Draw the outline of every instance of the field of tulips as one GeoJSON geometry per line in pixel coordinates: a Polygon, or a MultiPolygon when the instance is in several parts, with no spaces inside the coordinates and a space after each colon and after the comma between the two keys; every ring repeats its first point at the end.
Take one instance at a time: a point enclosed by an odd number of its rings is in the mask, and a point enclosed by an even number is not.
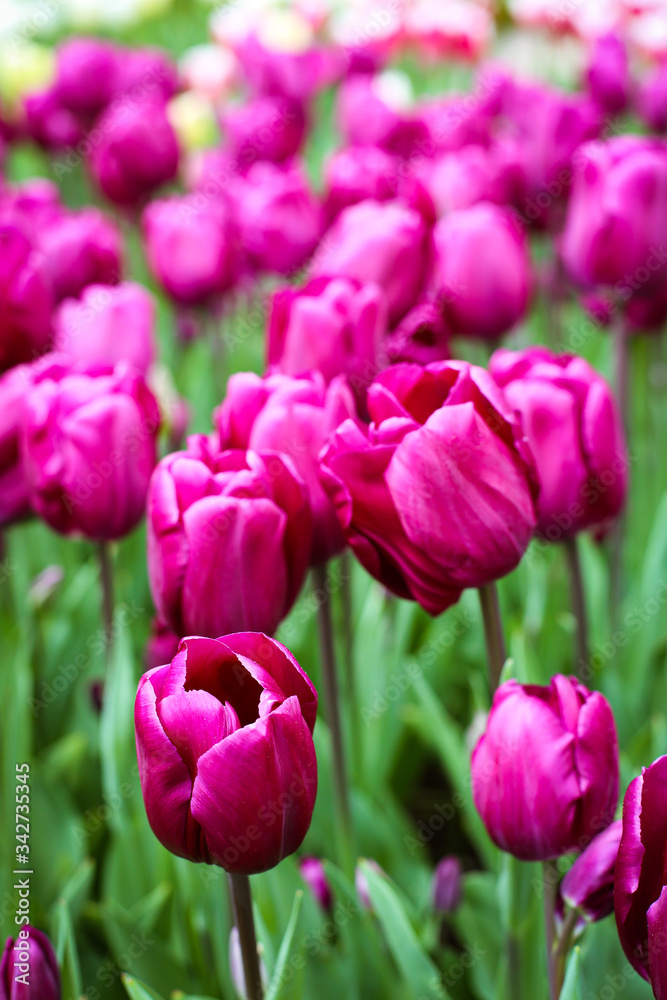
{"type": "Polygon", "coordinates": [[[0,12],[0,637],[0,1000],[636,1000],[667,997],[667,5],[657,0],[233,0],[4,0],[0,12]]]}

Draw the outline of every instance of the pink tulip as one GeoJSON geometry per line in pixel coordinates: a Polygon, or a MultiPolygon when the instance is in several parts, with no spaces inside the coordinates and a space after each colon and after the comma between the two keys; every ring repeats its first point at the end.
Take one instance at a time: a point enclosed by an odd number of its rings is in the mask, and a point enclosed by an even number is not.
{"type": "Polygon", "coordinates": [[[101,212],[94,208],[85,208],[77,212],[65,213],[40,230],[37,244],[44,255],[46,271],[51,281],[57,301],[70,297],[77,297],[86,286],[94,284],[116,284],[121,278],[123,263],[123,247],[121,234],[116,225],[101,212]]]}
{"type": "Polygon", "coordinates": [[[0,1000],[61,1000],[62,995],[60,974],[56,957],[52,944],[46,934],[29,925],[23,925],[14,939],[8,938],[0,962],[0,1000]],[[19,981],[19,977],[26,977],[19,981]]]}
{"type": "Polygon", "coordinates": [[[13,225],[0,226],[0,371],[42,355],[50,346],[53,303],[51,287],[46,271],[43,255],[38,252],[21,229],[13,225]]]}

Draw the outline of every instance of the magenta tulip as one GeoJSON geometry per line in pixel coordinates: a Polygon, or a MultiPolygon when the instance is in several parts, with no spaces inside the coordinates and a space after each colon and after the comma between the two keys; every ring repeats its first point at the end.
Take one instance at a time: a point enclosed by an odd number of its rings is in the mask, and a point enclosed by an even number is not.
{"type": "Polygon", "coordinates": [[[619,779],[618,750],[615,722],[610,705],[600,693],[589,691],[575,679],[558,674],[548,686],[522,685],[511,679],[497,689],[484,733],[472,753],[472,798],[490,836],[497,846],[523,860],[544,860],[587,847],[593,837],[611,824],[617,804],[619,779]]]}
{"type": "Polygon", "coordinates": [[[143,214],[143,224],[148,262],[156,278],[174,300],[183,305],[211,304],[231,288],[239,275],[240,240],[228,203],[223,199],[209,199],[203,205],[195,194],[152,201],[143,214]]]}
{"type": "Polygon", "coordinates": [[[23,925],[14,939],[8,937],[0,963],[0,1000],[61,1000],[61,982],[57,960],[50,940],[44,933],[29,925],[23,925]]]}
{"type": "Polygon", "coordinates": [[[45,269],[51,281],[57,302],[69,297],[77,297],[86,286],[93,284],[115,284],[121,279],[123,247],[121,235],[116,225],[101,212],[94,208],[85,208],[77,212],[64,213],[41,229],[38,238],[38,245],[45,258],[45,269]]]}
{"type": "Polygon", "coordinates": [[[324,911],[329,912],[333,909],[333,896],[330,884],[323,863],[319,858],[308,856],[302,858],[299,864],[300,875],[311,891],[316,901],[324,911]]]}
{"type": "Polygon", "coordinates": [[[151,622],[151,632],[144,651],[144,664],[147,671],[170,663],[178,651],[180,638],[156,615],[151,622]]]}
{"type": "Polygon", "coordinates": [[[460,859],[455,856],[445,856],[438,864],[434,874],[432,891],[433,907],[436,913],[445,914],[453,913],[460,905],[462,893],[462,871],[460,859]]]}
{"type": "Polygon", "coordinates": [[[35,377],[34,371],[37,366],[19,365],[0,375],[0,527],[24,517],[30,513],[30,504],[29,493],[20,453],[20,421],[22,404],[25,396],[35,377]]]}
{"type": "Polygon", "coordinates": [[[451,356],[449,346],[450,332],[445,321],[441,304],[437,299],[424,299],[411,309],[398,326],[385,341],[384,350],[390,363],[408,362],[426,365],[437,361],[448,360],[451,356]]]}
{"type": "Polygon", "coordinates": [[[367,74],[349,75],[339,89],[336,112],[338,128],[350,146],[376,146],[405,157],[428,147],[430,137],[427,125],[415,109],[406,108],[403,94],[393,94],[391,83],[386,87],[384,77],[374,77],[367,74]]]}
{"type": "Polygon", "coordinates": [[[368,200],[343,210],[323,241],[314,258],[311,273],[312,277],[339,277],[377,283],[385,293],[388,302],[390,323],[394,326],[415,303],[424,281],[429,245],[429,226],[419,212],[398,201],[382,202],[368,200]]]}
{"type": "Polygon", "coordinates": [[[187,450],[171,454],[161,461],[152,477],[148,500],[148,563],[151,591],[159,616],[178,634],[220,635],[238,628],[274,632],[298,595],[308,567],[312,543],[312,518],[305,485],[297,475],[289,459],[273,453],[261,454],[236,450],[217,452],[204,436],[189,437],[187,450]]]}
{"type": "Polygon", "coordinates": [[[299,847],[310,825],[317,789],[317,765],[312,737],[317,707],[317,694],[308,677],[285,646],[263,634],[246,632],[214,638],[185,637],[171,663],[146,673],[139,684],[135,708],[135,726],[140,778],[146,811],[153,832],[168,850],[191,861],[216,864],[236,874],[253,874],[273,867],[299,847]]]}
{"type": "Polygon", "coordinates": [[[42,232],[63,217],[64,211],[57,185],[53,182],[44,178],[31,178],[18,184],[0,187],[0,218],[2,225],[17,225],[36,245],[42,232]]]}
{"type": "Polygon", "coordinates": [[[452,334],[487,339],[494,339],[509,331],[524,315],[528,306],[531,283],[531,269],[525,234],[516,226],[508,211],[490,203],[481,203],[470,208],[450,213],[437,223],[434,230],[435,256],[432,281],[433,290],[442,304],[445,319],[452,334]]]}
{"type": "Polygon", "coordinates": [[[117,540],[133,529],[143,516],[150,476],[156,461],[156,440],[160,422],[158,406],[142,377],[121,366],[73,364],[69,369],[50,372],[31,388],[25,399],[21,431],[21,450],[32,508],[55,530],[66,535],[81,535],[95,541],[117,540]]]}
{"type": "Polygon", "coordinates": [[[54,87],[44,91],[27,95],[23,99],[26,131],[33,141],[47,150],[61,151],[76,145],[83,139],[85,131],[84,124],[79,117],[63,104],[54,87]]]}
{"type": "Polygon", "coordinates": [[[339,150],[332,154],[324,166],[326,190],[325,203],[327,218],[332,220],[338,216],[343,209],[368,199],[382,201],[394,199],[398,192],[400,162],[397,157],[375,146],[354,146],[339,150]]]}
{"type": "Polygon", "coordinates": [[[251,449],[258,452],[276,451],[289,456],[306,486],[313,517],[313,540],[311,564],[319,565],[344,549],[345,542],[335,511],[321,484],[318,473],[318,456],[331,434],[345,419],[357,416],[354,398],[344,379],[337,377],[327,387],[319,371],[299,379],[279,374],[271,375],[264,379],[252,373],[243,372],[232,375],[228,382],[227,395],[216,415],[221,448],[251,449]]]}
{"type": "Polygon", "coordinates": [[[317,369],[328,383],[338,375],[347,375],[355,392],[361,398],[377,371],[380,348],[387,326],[387,310],[385,296],[376,284],[361,285],[350,279],[315,279],[300,288],[284,288],[275,293],[272,300],[268,332],[268,362],[270,367],[287,375],[300,376],[317,369]]]}
{"type": "Polygon", "coordinates": [[[0,372],[22,362],[29,361],[45,352],[50,345],[53,299],[43,257],[34,247],[21,229],[12,225],[0,226],[0,372]]]}
{"type": "Polygon", "coordinates": [[[179,85],[178,68],[166,52],[161,49],[152,47],[123,49],[117,66],[115,82],[115,94],[118,99],[126,95],[133,100],[139,100],[148,95],[167,101],[177,92],[179,85]]]}
{"type": "Polygon", "coordinates": [[[569,355],[556,356],[546,349],[538,347],[519,352],[500,350],[493,355],[490,365],[491,374],[502,389],[509,404],[520,416],[536,467],[540,486],[538,502],[538,532],[552,542],[571,538],[580,531],[590,528],[606,532],[623,508],[626,495],[629,463],[621,418],[612,392],[606,381],[584,359],[569,355]]]}
{"type": "Polygon", "coordinates": [[[324,486],[334,503],[347,541],[368,572],[399,596],[416,600],[434,616],[456,602],[464,588],[481,586],[509,573],[519,563],[534,530],[535,516],[529,465],[515,417],[489,375],[482,369],[460,362],[441,362],[425,366],[401,364],[381,372],[367,393],[371,424],[366,431],[349,419],[336,431],[321,458],[324,486]]]}
{"type": "Polygon", "coordinates": [[[611,914],[614,908],[614,876],[623,823],[619,820],[612,823],[594,838],[574,863],[563,879],[559,891],[561,897],[569,906],[578,908],[589,921],[597,921],[611,914]]]}
{"type": "Polygon", "coordinates": [[[637,98],[637,109],[644,122],[654,131],[660,133],[667,133],[667,61],[652,71],[642,82],[637,98]]]}
{"type": "Polygon", "coordinates": [[[57,350],[80,362],[115,364],[123,361],[144,374],[156,358],[155,330],[156,312],[153,297],[143,286],[128,281],[115,286],[91,285],[86,288],[80,300],[71,299],[62,303],[54,316],[55,345],[57,350]]]}
{"type": "Polygon", "coordinates": [[[624,110],[629,100],[630,82],[627,50],[621,38],[613,33],[599,37],[593,44],[586,73],[586,80],[591,97],[604,112],[614,116],[624,110]]]}
{"type": "Polygon", "coordinates": [[[300,102],[286,97],[261,95],[226,111],[223,118],[223,126],[230,140],[231,149],[240,167],[247,167],[258,160],[282,162],[296,155],[302,146],[306,132],[306,118],[303,106],[300,102]]]}
{"type": "Polygon", "coordinates": [[[121,52],[113,45],[105,40],[89,37],[72,37],[58,47],[55,88],[59,98],[63,105],[81,118],[92,120],[104,109],[114,96],[119,65],[122,58],[121,52]]]}

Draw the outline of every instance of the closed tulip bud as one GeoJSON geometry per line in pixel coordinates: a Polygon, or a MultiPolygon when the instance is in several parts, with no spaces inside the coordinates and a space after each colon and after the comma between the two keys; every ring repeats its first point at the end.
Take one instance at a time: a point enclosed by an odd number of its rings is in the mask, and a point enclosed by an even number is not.
{"type": "Polygon", "coordinates": [[[621,511],[626,497],[629,463],[621,418],[611,389],[603,377],[582,358],[570,355],[556,356],[546,349],[539,347],[517,352],[501,349],[491,359],[490,370],[512,408],[519,414],[534,460],[540,485],[538,504],[538,531],[543,538],[553,542],[568,539],[588,528],[606,531],[621,511]]]}
{"type": "Polygon", "coordinates": [[[0,190],[0,219],[3,224],[12,224],[18,226],[36,244],[41,233],[53,223],[62,219],[64,213],[59,190],[56,184],[44,178],[32,178],[15,185],[7,185],[0,190]]]}
{"type": "Polygon", "coordinates": [[[658,67],[642,82],[637,99],[637,109],[644,122],[654,131],[660,133],[667,132],[667,62],[658,67]]]}
{"type": "Polygon", "coordinates": [[[123,265],[122,256],[123,250],[121,234],[115,224],[96,208],[86,208],[76,212],[64,213],[42,229],[38,239],[38,245],[45,258],[45,269],[51,281],[57,301],[70,297],[78,297],[85,287],[92,284],[114,284],[119,281],[123,265]]]}
{"type": "Polygon", "coordinates": [[[494,339],[509,331],[524,315],[528,306],[531,283],[531,268],[525,235],[515,224],[509,212],[491,203],[480,203],[470,208],[451,213],[440,220],[434,228],[435,257],[432,282],[433,291],[441,302],[445,318],[453,334],[486,339],[494,339]]]}
{"type": "Polygon", "coordinates": [[[61,1000],[61,982],[57,960],[49,938],[42,932],[27,924],[21,928],[15,939],[8,938],[0,962],[0,1000],[61,1000]]]}
{"type": "Polygon", "coordinates": [[[167,102],[178,90],[179,83],[177,67],[166,52],[158,48],[150,47],[141,48],[124,49],[118,62],[115,81],[115,94],[119,99],[126,95],[131,98],[138,93],[142,94],[149,92],[167,102]]]}
{"type": "Polygon", "coordinates": [[[375,146],[354,146],[339,150],[332,154],[325,165],[325,178],[326,190],[325,203],[327,218],[332,220],[338,216],[343,209],[368,199],[383,201],[395,198],[398,190],[399,176],[399,161],[397,157],[375,146]]]}
{"type": "Polygon", "coordinates": [[[0,526],[3,526],[28,515],[30,511],[29,493],[20,453],[20,413],[23,400],[33,378],[29,366],[21,365],[11,369],[0,376],[0,526]]]}
{"type": "Polygon", "coordinates": [[[114,95],[118,66],[122,56],[114,45],[101,39],[89,37],[75,37],[67,40],[58,48],[55,86],[60,99],[65,107],[85,119],[92,119],[105,108],[114,95]]]}
{"type": "Polygon", "coordinates": [[[662,247],[667,226],[667,146],[658,140],[633,136],[622,136],[605,143],[587,144],[578,152],[572,192],[561,247],[563,260],[572,279],[584,287],[611,286],[624,303],[634,296],[642,298],[652,295],[663,287],[667,273],[667,258],[662,247]]]}
{"type": "Polygon", "coordinates": [[[617,928],[623,950],[636,971],[651,984],[655,997],[661,1000],[667,995],[667,950],[664,945],[667,932],[667,882],[664,863],[667,847],[667,756],[661,756],[630,783],[624,797],[621,841],[617,857],[614,879],[614,905],[617,928]]]}
{"type": "Polygon", "coordinates": [[[306,487],[313,518],[313,543],[310,561],[312,565],[322,564],[345,547],[345,541],[334,509],[320,482],[318,456],[333,431],[347,418],[357,416],[354,398],[344,379],[337,377],[327,387],[320,373],[316,372],[306,379],[275,374],[263,379],[253,373],[236,373],[229,380],[226,397],[215,415],[221,448],[238,448],[264,452],[273,451],[288,455],[306,487]]]}
{"type": "Polygon", "coordinates": [[[35,249],[25,234],[15,225],[0,226],[0,371],[30,360],[44,353],[50,345],[53,302],[51,287],[45,269],[43,257],[35,249]]]}
{"type": "Polygon", "coordinates": [[[274,632],[298,595],[308,566],[312,543],[312,519],[306,488],[288,459],[276,454],[235,451],[216,452],[205,437],[190,437],[187,450],[165,457],[154,472],[148,498],[148,567],[152,596],[160,617],[178,634],[222,635],[238,628],[274,632]]]}
{"type": "Polygon", "coordinates": [[[622,821],[618,820],[614,822],[605,830],[597,835],[572,866],[563,879],[560,888],[560,896],[569,906],[578,908],[589,921],[599,921],[614,911],[614,875],[622,829],[622,821]]]}
{"type": "Polygon", "coordinates": [[[183,639],[173,662],[146,673],[139,684],[135,707],[135,727],[140,779],[148,820],[155,835],[170,852],[193,861],[217,864],[232,873],[251,874],[271,869],[300,846],[310,825],[317,789],[317,765],[312,736],[317,711],[317,693],[308,677],[286,647],[265,635],[248,631],[215,639],[193,636],[183,639]]]}
{"type": "Polygon", "coordinates": [[[54,317],[55,345],[57,350],[80,362],[115,364],[122,361],[145,374],[156,357],[155,330],[155,303],[150,293],[141,285],[130,282],[124,282],[116,286],[90,285],[85,289],[80,299],[69,299],[62,303],[54,317]]]}
{"type": "MultiPolygon", "coordinates": [[[[358,898],[364,908],[369,911],[373,909],[372,901],[370,895],[367,877],[360,864],[356,866],[355,873],[355,887],[358,898]]],[[[373,859],[364,859],[366,865],[379,875],[386,876],[385,872],[379,864],[373,859]]]]}
{"type": "Polygon", "coordinates": [[[368,572],[399,596],[416,600],[434,616],[456,602],[465,588],[481,586],[509,573],[519,562],[533,533],[535,521],[531,466],[516,418],[486,370],[455,361],[427,365],[399,364],[379,374],[367,393],[371,424],[365,431],[349,419],[336,430],[321,458],[323,483],[335,506],[346,539],[368,572]]]}
{"type": "Polygon", "coordinates": [[[268,333],[268,363],[271,368],[288,375],[298,376],[317,369],[328,383],[338,375],[347,375],[357,396],[365,395],[365,389],[376,373],[381,345],[387,326],[387,309],[385,297],[380,288],[373,283],[362,285],[351,279],[315,279],[300,288],[285,288],[274,293],[271,305],[268,333]]]}
{"type": "Polygon", "coordinates": [[[455,856],[446,856],[439,862],[434,875],[432,892],[434,909],[437,913],[448,914],[454,912],[460,904],[461,898],[461,892],[462,870],[459,858],[455,856]]]}
{"type": "Polygon", "coordinates": [[[285,97],[261,95],[230,109],[223,116],[223,125],[231,141],[231,147],[241,167],[246,167],[258,160],[268,160],[278,163],[289,159],[299,152],[306,134],[306,117],[302,102],[285,97]]]}
{"type": "Polygon", "coordinates": [[[336,113],[338,126],[349,146],[376,146],[408,158],[416,149],[419,153],[429,142],[429,132],[427,126],[412,106],[412,89],[409,78],[399,71],[391,70],[373,77],[367,74],[359,74],[348,76],[339,89],[336,113]]]}
{"type": "Polygon", "coordinates": [[[333,905],[333,898],[331,888],[322,862],[318,857],[303,857],[299,864],[300,874],[310,889],[314,897],[323,910],[331,912],[333,905]]]}
{"type": "Polygon", "coordinates": [[[85,129],[81,119],[63,104],[57,91],[51,88],[44,91],[27,95],[23,101],[26,131],[33,141],[45,149],[59,151],[78,144],[83,138],[85,129]]]}
{"type": "Polygon", "coordinates": [[[242,243],[252,264],[257,270],[289,275],[302,266],[315,249],[322,232],[322,209],[301,168],[295,165],[285,167],[265,161],[255,163],[244,177],[236,177],[230,186],[241,231],[242,243]]]}
{"type": "Polygon", "coordinates": [[[451,357],[449,346],[450,333],[445,322],[440,302],[434,299],[426,299],[411,309],[398,326],[385,341],[384,348],[387,356],[392,363],[404,362],[425,365],[438,361],[447,360],[451,357]]]}
{"type": "Polygon", "coordinates": [[[601,109],[612,116],[624,110],[628,102],[630,87],[630,82],[627,50],[621,38],[613,33],[599,37],[593,44],[586,73],[586,80],[591,97],[601,109]]]}
{"type": "Polygon", "coordinates": [[[143,214],[143,224],[146,249],[149,265],[156,278],[174,300],[182,305],[199,305],[213,302],[230,289],[238,277],[240,249],[239,236],[228,205],[223,199],[210,199],[203,205],[195,194],[151,202],[143,214]]]}
{"type": "Polygon", "coordinates": [[[64,535],[81,535],[96,542],[122,538],[137,525],[144,513],[149,480],[156,461],[156,441],[160,420],[158,405],[142,377],[123,366],[73,364],[44,374],[26,395],[21,422],[21,452],[32,508],[55,530],[64,535]]]}
{"type": "Polygon", "coordinates": [[[176,135],[167,117],[164,103],[159,98],[147,97],[139,101],[117,101],[110,105],[100,118],[97,125],[101,138],[98,144],[93,146],[89,159],[89,164],[94,180],[109,200],[121,206],[135,206],[150,195],[160,186],[174,179],[178,170],[179,151],[176,135]]]}
{"type": "Polygon", "coordinates": [[[416,302],[423,283],[427,262],[429,239],[429,227],[420,213],[398,201],[380,202],[368,200],[343,210],[330,230],[314,258],[311,271],[312,277],[338,277],[376,283],[384,292],[388,302],[390,324],[395,325],[416,302]]]}
{"type": "Polygon", "coordinates": [[[522,685],[512,679],[499,687],[495,695],[485,731],[472,753],[472,799],[495,845],[523,860],[548,860],[581,848],[611,823],[617,805],[619,776],[616,728],[610,705],[601,694],[589,691],[575,679],[556,674],[548,686],[522,685]]]}

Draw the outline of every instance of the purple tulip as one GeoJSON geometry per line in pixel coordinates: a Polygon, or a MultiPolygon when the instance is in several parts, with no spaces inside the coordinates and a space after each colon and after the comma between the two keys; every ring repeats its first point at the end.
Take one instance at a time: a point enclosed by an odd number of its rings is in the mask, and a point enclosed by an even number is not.
{"type": "MultiPolygon", "coordinates": [[[[360,902],[365,909],[371,911],[373,907],[366,875],[361,865],[357,865],[355,871],[355,889],[360,902]]],[[[373,859],[364,859],[366,866],[370,867],[375,873],[386,878],[386,873],[378,863],[373,859]]]]}
{"type": "Polygon", "coordinates": [[[298,379],[279,374],[271,375],[264,379],[252,373],[241,372],[232,375],[228,382],[227,395],[216,415],[221,448],[251,449],[258,452],[273,451],[288,455],[306,486],[313,517],[312,565],[320,565],[344,549],[345,543],[335,511],[321,484],[318,473],[318,456],[331,434],[345,419],[357,416],[354,396],[342,377],[337,377],[327,387],[319,371],[298,379]]]}
{"type": "Polygon", "coordinates": [[[318,370],[327,382],[342,374],[347,376],[358,398],[362,398],[368,385],[377,372],[380,347],[387,325],[387,308],[383,293],[376,284],[361,285],[353,280],[341,279],[315,279],[300,288],[285,288],[276,292],[272,300],[268,332],[268,362],[271,368],[288,375],[298,376],[318,370]]]}
{"type": "Polygon", "coordinates": [[[314,44],[298,51],[287,51],[267,46],[257,36],[256,32],[251,32],[234,48],[245,77],[254,92],[266,94],[284,96],[304,103],[316,93],[327,81],[327,65],[326,54],[314,44]]]}
{"type": "Polygon", "coordinates": [[[240,242],[238,232],[227,202],[222,199],[211,199],[202,204],[196,195],[188,195],[151,202],[142,216],[148,262],[155,276],[171,297],[180,304],[190,305],[211,303],[218,299],[234,285],[239,273],[240,242]]]}
{"type": "Polygon", "coordinates": [[[258,160],[282,162],[296,155],[302,146],[306,132],[306,118],[303,106],[299,101],[279,96],[258,96],[245,103],[228,109],[223,118],[223,126],[231,141],[231,149],[241,167],[246,167],[258,160]]]}
{"type": "Polygon", "coordinates": [[[102,137],[93,148],[88,161],[94,180],[109,200],[121,206],[135,206],[162,185],[174,179],[178,170],[179,148],[175,133],[167,117],[163,101],[151,95],[139,101],[119,100],[110,105],[100,118],[96,127],[102,137]]]}
{"type": "Polygon", "coordinates": [[[156,317],[155,303],[150,293],[141,285],[130,282],[124,282],[116,286],[88,285],[79,300],[71,299],[62,303],[54,317],[55,345],[57,350],[80,362],[113,364],[124,362],[145,374],[156,358],[155,327],[156,317]]]}
{"type": "Polygon", "coordinates": [[[14,225],[23,230],[35,245],[38,241],[40,234],[54,223],[62,219],[64,212],[59,189],[55,183],[44,178],[31,178],[18,184],[0,187],[0,221],[2,225],[14,225]]]}
{"type": "Polygon", "coordinates": [[[98,541],[118,539],[134,529],[144,513],[149,480],[156,460],[156,440],[160,422],[158,406],[142,377],[121,366],[71,364],[48,372],[30,389],[25,399],[21,430],[21,451],[32,507],[54,530],[66,535],[80,535],[98,541]]]}
{"type": "Polygon", "coordinates": [[[335,432],[321,458],[323,483],[335,506],[346,539],[368,572],[399,596],[416,600],[434,616],[456,602],[465,588],[481,586],[509,573],[520,561],[535,527],[532,485],[519,428],[499,389],[485,370],[460,362],[441,362],[425,366],[404,364],[394,366],[379,374],[367,393],[371,424],[366,431],[349,419],[335,432]]]}
{"type": "Polygon", "coordinates": [[[69,297],[77,297],[86,286],[93,284],[115,284],[121,279],[123,246],[120,232],[115,224],[96,208],[85,208],[76,212],[64,213],[42,229],[38,237],[38,247],[44,255],[46,272],[51,280],[57,302],[69,297]]]}
{"type": "Polygon", "coordinates": [[[286,647],[262,633],[246,632],[216,638],[184,637],[172,662],[146,673],[140,681],[135,706],[135,726],[140,778],[147,815],[154,834],[169,851],[193,861],[217,864],[233,873],[252,874],[270,869],[299,847],[310,825],[317,789],[317,765],[312,736],[317,711],[317,694],[310,680],[286,647]]]}
{"type": "Polygon", "coordinates": [[[604,112],[610,115],[615,115],[623,111],[628,103],[630,86],[628,55],[625,45],[618,35],[611,33],[597,38],[593,44],[589,62],[586,72],[586,80],[591,97],[604,112]]]}
{"type": "Polygon", "coordinates": [[[578,908],[590,921],[597,921],[611,914],[614,908],[614,875],[623,823],[619,820],[612,823],[601,833],[597,835],[574,863],[563,879],[559,891],[562,898],[569,906],[578,908]]]}
{"type": "Polygon", "coordinates": [[[667,61],[659,66],[642,82],[637,98],[637,109],[644,122],[654,131],[660,133],[667,133],[667,61]]]}
{"type": "Polygon", "coordinates": [[[418,171],[432,199],[438,216],[461,209],[468,208],[482,201],[489,201],[499,205],[509,205],[519,208],[527,195],[527,177],[519,143],[507,137],[486,148],[480,145],[470,145],[454,152],[445,153],[432,160],[426,160],[418,171]]]}
{"type": "Polygon", "coordinates": [[[22,403],[28,389],[34,378],[29,365],[19,365],[0,375],[0,527],[24,517],[30,513],[29,493],[20,454],[20,416],[22,403]]]}
{"type": "Polygon", "coordinates": [[[516,225],[508,211],[490,203],[481,203],[470,208],[450,213],[437,223],[434,230],[435,257],[432,281],[433,290],[442,304],[445,319],[453,335],[460,335],[485,339],[494,339],[509,331],[524,315],[528,306],[531,284],[530,260],[525,235],[516,225]]]}
{"type": "Polygon", "coordinates": [[[390,324],[395,325],[415,303],[424,281],[429,245],[429,228],[426,221],[418,211],[398,201],[380,202],[367,200],[343,210],[323,241],[314,258],[311,273],[312,277],[338,277],[376,283],[385,293],[388,303],[390,324]]]}
{"type": "Polygon", "coordinates": [[[625,954],[637,972],[651,983],[655,997],[662,1000],[667,996],[667,951],[664,944],[667,931],[667,881],[664,862],[667,846],[667,756],[661,756],[630,783],[624,797],[621,841],[617,857],[614,879],[614,906],[619,937],[625,954]]]}
{"type": "Polygon", "coordinates": [[[282,167],[267,161],[254,164],[244,177],[236,177],[230,185],[240,227],[242,243],[253,265],[257,270],[289,275],[302,266],[315,249],[322,232],[322,209],[302,169],[298,166],[282,167]]]}
{"type": "Polygon", "coordinates": [[[425,365],[438,361],[448,360],[451,356],[449,347],[450,333],[444,318],[441,303],[435,299],[425,299],[412,308],[397,327],[384,342],[384,349],[391,363],[407,362],[425,365]]]}
{"type": "Polygon", "coordinates": [[[538,502],[538,532],[551,542],[567,539],[588,528],[606,531],[623,508],[626,496],[629,463],[621,418],[612,391],[606,381],[582,358],[570,355],[555,356],[545,348],[538,347],[518,352],[501,349],[492,356],[490,370],[510,405],[520,416],[536,467],[540,486],[538,502]]]}
{"type": "Polygon", "coordinates": [[[446,856],[439,862],[434,875],[432,892],[433,900],[433,907],[436,913],[447,914],[454,912],[460,906],[462,890],[462,871],[460,859],[455,856],[446,856]]]}
{"type": "Polygon", "coordinates": [[[667,258],[662,247],[667,226],[667,146],[658,140],[632,136],[622,136],[605,143],[588,143],[578,152],[574,184],[561,246],[562,257],[571,278],[584,287],[610,286],[621,301],[626,302],[633,297],[646,298],[660,290],[667,277],[667,258]]]}
{"type": "Polygon", "coordinates": [[[394,199],[398,192],[400,162],[396,156],[374,146],[358,146],[341,149],[333,153],[324,166],[326,190],[325,203],[327,218],[331,220],[335,219],[343,209],[366,200],[384,201],[394,199]]]}
{"type": "Polygon", "coordinates": [[[600,693],[589,691],[575,679],[556,674],[548,686],[522,685],[511,679],[497,689],[484,733],[472,753],[472,798],[490,836],[497,846],[523,860],[546,860],[587,846],[592,838],[611,823],[617,805],[619,777],[616,728],[610,704],[600,693]]]}
{"type": "Polygon", "coordinates": [[[115,97],[120,98],[126,95],[133,100],[141,100],[147,95],[154,96],[167,102],[177,91],[179,83],[177,67],[167,53],[160,49],[151,47],[144,48],[123,49],[118,63],[115,80],[115,97]]]}
{"type": "Polygon", "coordinates": [[[386,86],[387,76],[372,77],[367,74],[349,75],[339,89],[336,112],[338,128],[349,146],[376,146],[404,157],[428,148],[430,137],[428,127],[416,111],[407,109],[402,95],[394,97],[390,75],[386,86]]]}
{"type": "Polygon", "coordinates": [[[171,662],[178,651],[180,638],[156,615],[151,622],[151,633],[146,645],[144,653],[145,670],[149,671],[171,662]]]}
{"type": "Polygon", "coordinates": [[[38,253],[25,234],[17,226],[3,224],[0,228],[0,371],[42,355],[48,349],[51,338],[51,321],[53,306],[53,297],[42,254],[38,253]]]}
{"type": "Polygon", "coordinates": [[[120,51],[111,43],[98,38],[86,37],[73,37],[64,42],[58,47],[55,87],[58,96],[63,105],[80,118],[92,121],[107,105],[114,95],[119,62],[123,59],[120,51]]]}
{"type": "Polygon", "coordinates": [[[327,912],[331,912],[333,905],[333,897],[331,887],[326,875],[323,863],[319,858],[308,856],[301,859],[299,866],[301,876],[308,886],[320,907],[327,912]]]}
{"type": "Polygon", "coordinates": [[[274,632],[298,595],[309,563],[312,541],[312,518],[305,485],[297,476],[289,459],[276,454],[235,451],[216,452],[204,436],[189,437],[187,450],[169,455],[160,462],[152,478],[148,500],[148,567],[152,596],[160,617],[179,635],[198,634],[213,636],[241,628],[274,632]]]}
{"type": "Polygon", "coordinates": [[[8,938],[0,962],[0,1000],[61,1000],[61,982],[57,960],[49,938],[42,932],[29,925],[25,925],[20,930],[15,939],[8,938]]]}
{"type": "Polygon", "coordinates": [[[23,99],[23,108],[25,116],[26,131],[33,141],[47,150],[59,151],[78,144],[84,136],[85,127],[81,119],[63,104],[54,87],[44,91],[27,95],[23,99]]]}

